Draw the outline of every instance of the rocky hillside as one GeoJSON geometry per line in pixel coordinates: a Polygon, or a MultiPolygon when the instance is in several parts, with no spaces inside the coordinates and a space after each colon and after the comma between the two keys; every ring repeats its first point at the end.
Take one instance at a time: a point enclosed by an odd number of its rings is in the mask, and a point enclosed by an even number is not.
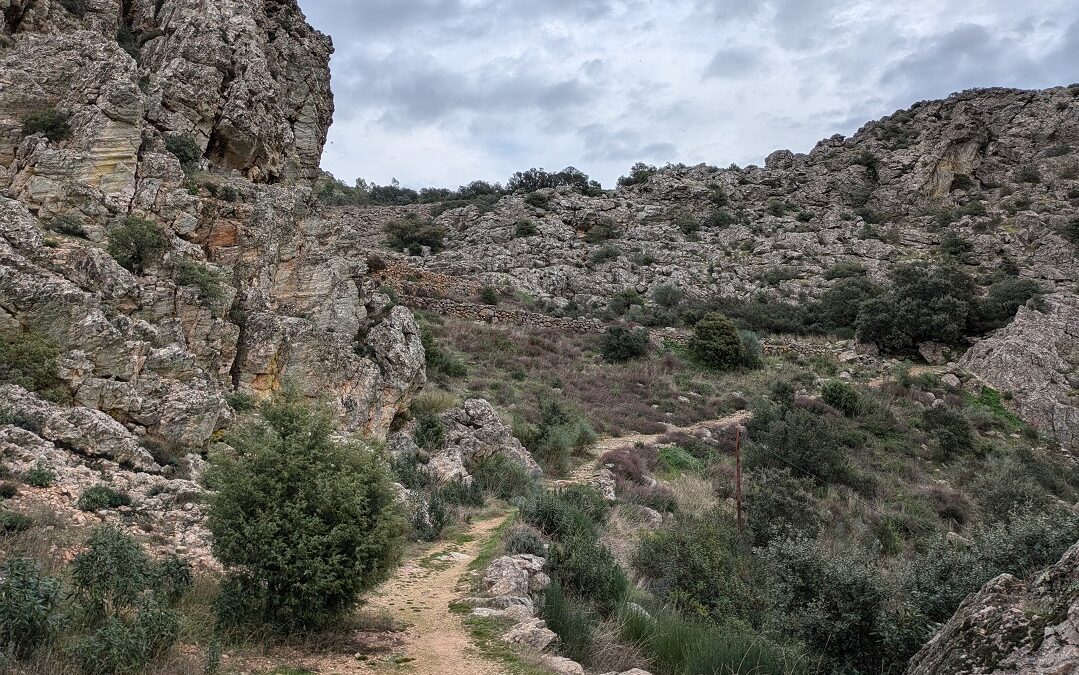
{"type": "Polygon", "coordinates": [[[415,323],[406,308],[394,308],[367,280],[365,264],[319,215],[304,178],[315,174],[334,106],[329,88],[330,39],[308,27],[294,0],[202,2],[192,0],[59,2],[7,0],[0,53],[0,330],[14,351],[35,344],[55,364],[59,379],[46,395],[17,388],[6,393],[0,407],[13,426],[2,426],[0,446],[17,471],[47,455],[66,471],[53,499],[69,510],[80,490],[96,480],[134,491],[137,506],[154,491],[154,519],[193,505],[178,496],[197,489],[193,483],[164,480],[197,476],[203,451],[249,397],[269,392],[291,378],[309,395],[328,398],[338,410],[344,430],[382,435],[424,382],[424,355],[415,323]]]}
{"type": "MultiPolygon", "coordinates": [[[[512,194],[493,205],[450,210],[433,219],[448,232],[444,251],[412,258],[413,266],[526,295],[548,311],[577,314],[603,312],[614,297],[627,294],[647,299],[664,286],[698,297],[793,303],[811,302],[843,281],[829,270],[857,268],[881,283],[897,265],[953,259],[983,285],[1000,270],[1037,282],[1048,295],[1043,309],[1022,313],[1014,326],[977,344],[961,365],[995,388],[1013,393],[1022,416],[1073,449],[1079,441],[1075,296],[1079,273],[1076,239],[1066,233],[1075,223],[1079,194],[1079,85],[1038,91],[987,89],[967,91],[942,101],[923,102],[865,126],[849,139],[838,135],[822,141],[807,155],[780,150],[768,156],[765,167],[677,167],[633,173],[619,189],[593,196],[567,187],[512,194]]],[[[384,209],[342,208],[334,216],[341,226],[375,234],[401,213],[384,209]]]]}

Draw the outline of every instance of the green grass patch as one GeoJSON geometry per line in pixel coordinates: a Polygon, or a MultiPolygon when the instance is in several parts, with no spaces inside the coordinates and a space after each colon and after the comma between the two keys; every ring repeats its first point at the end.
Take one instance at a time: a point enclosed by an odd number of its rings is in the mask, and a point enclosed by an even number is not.
{"type": "Polygon", "coordinates": [[[669,475],[675,475],[698,472],[704,468],[704,463],[679,446],[668,446],[659,449],[659,459],[664,472],[669,475]]]}
{"type": "Polygon", "coordinates": [[[468,617],[463,621],[470,633],[476,650],[480,656],[501,662],[511,675],[551,675],[553,671],[541,665],[525,659],[509,644],[504,642],[499,638],[514,624],[510,620],[476,617],[468,617]]]}
{"type": "Polygon", "coordinates": [[[968,403],[972,406],[989,412],[1009,429],[1015,432],[1024,431],[1029,426],[1014,413],[1009,410],[1004,406],[1000,392],[992,388],[983,386],[978,396],[974,396],[970,394],[965,394],[968,403]]]}
{"type": "Polygon", "coordinates": [[[506,534],[517,519],[517,512],[515,509],[510,512],[502,523],[493,531],[491,535],[482,545],[478,555],[468,566],[468,570],[484,570],[495,558],[500,549],[503,540],[506,534]]]}

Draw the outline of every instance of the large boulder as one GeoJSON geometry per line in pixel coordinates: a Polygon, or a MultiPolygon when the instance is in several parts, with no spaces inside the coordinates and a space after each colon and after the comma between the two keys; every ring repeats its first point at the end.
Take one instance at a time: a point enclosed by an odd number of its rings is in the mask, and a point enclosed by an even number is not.
{"type": "Polygon", "coordinates": [[[533,477],[542,476],[542,470],[528,451],[513,435],[510,427],[503,422],[492,405],[484,399],[468,399],[460,406],[446,411],[440,416],[445,430],[445,441],[442,449],[431,458],[440,480],[460,478],[460,472],[469,464],[498,455],[523,468],[533,477]]]}
{"type": "Polygon", "coordinates": [[[945,673],[967,673],[981,675],[1020,675],[1030,673],[1061,675],[1079,672],[1079,543],[1066,552],[1062,559],[1028,584],[1008,574],[998,576],[964,601],[955,614],[909,662],[907,675],[939,675],[945,673]]]}
{"type": "Polygon", "coordinates": [[[1079,387],[1079,296],[1069,292],[1061,292],[1040,299],[1020,308],[1013,322],[976,343],[961,359],[960,365],[997,390],[1012,394],[1020,416],[1038,429],[1054,437],[1066,448],[1079,449],[1079,403],[1074,395],[1079,387]]]}

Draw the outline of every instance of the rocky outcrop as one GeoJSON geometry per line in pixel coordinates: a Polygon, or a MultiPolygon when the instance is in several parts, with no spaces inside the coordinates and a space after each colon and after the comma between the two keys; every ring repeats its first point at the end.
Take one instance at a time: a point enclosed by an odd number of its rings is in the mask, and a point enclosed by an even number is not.
{"type": "Polygon", "coordinates": [[[484,399],[468,399],[461,406],[445,411],[440,417],[445,430],[444,443],[440,449],[432,455],[427,467],[440,482],[455,480],[472,480],[466,467],[496,454],[521,467],[532,477],[541,476],[543,472],[530,453],[513,435],[510,427],[503,422],[491,404],[484,399]]]}
{"type": "Polygon", "coordinates": [[[1024,419],[1055,436],[1066,447],[1079,450],[1079,321],[1079,296],[1062,292],[1035,301],[1020,309],[1012,323],[976,343],[961,359],[960,365],[997,390],[1012,394],[1024,419]]]}
{"type": "Polygon", "coordinates": [[[1003,675],[1034,673],[1057,675],[1079,672],[1079,543],[1070,549],[1059,562],[1042,573],[1030,585],[1006,573],[990,581],[978,592],[968,597],[949,621],[910,661],[906,675],[938,675],[942,674],[1003,675]]]}

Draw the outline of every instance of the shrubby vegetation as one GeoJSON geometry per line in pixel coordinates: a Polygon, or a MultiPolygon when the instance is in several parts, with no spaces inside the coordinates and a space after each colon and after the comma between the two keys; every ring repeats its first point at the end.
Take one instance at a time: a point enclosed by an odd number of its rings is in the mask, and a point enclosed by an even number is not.
{"type": "Polygon", "coordinates": [[[141,275],[150,264],[158,259],[168,247],[168,241],[159,226],[152,221],[135,216],[129,216],[120,223],[109,229],[107,236],[107,251],[123,267],[133,273],[141,275]]]}
{"type": "Polygon", "coordinates": [[[66,387],[57,375],[59,366],[60,352],[56,342],[35,330],[23,330],[16,328],[0,328],[0,383],[17,385],[36,393],[48,400],[58,402],[65,400],[68,395],[66,387]]]}
{"type": "Polygon", "coordinates": [[[432,253],[439,253],[444,247],[445,229],[429,220],[424,220],[415,214],[407,214],[406,216],[385,226],[386,244],[387,248],[397,251],[406,251],[411,255],[420,255],[424,247],[429,248],[432,253]]]}
{"type": "Polygon", "coordinates": [[[23,134],[27,136],[40,133],[53,142],[58,142],[66,139],[70,134],[70,113],[53,108],[48,108],[31,114],[22,120],[22,126],[23,134]]]}
{"type": "Polygon", "coordinates": [[[47,574],[35,560],[17,556],[9,557],[0,575],[0,645],[5,653],[20,659],[32,659],[37,652],[49,650],[87,675],[141,672],[173,648],[180,636],[183,619],[175,607],[193,583],[189,565],[173,556],[154,563],[131,537],[109,526],[93,531],[84,550],[73,559],[63,577],[47,574]]]}
{"type": "Polygon", "coordinates": [[[353,607],[359,593],[382,581],[399,560],[405,526],[386,470],[377,454],[370,448],[331,441],[332,417],[327,410],[307,405],[297,391],[287,389],[261,407],[261,419],[234,432],[228,441],[234,452],[214,454],[206,481],[214,491],[207,523],[214,536],[213,551],[228,572],[218,604],[220,620],[233,625],[263,624],[285,633],[324,628],[353,607]]]}
{"type": "Polygon", "coordinates": [[[194,136],[188,133],[171,134],[165,138],[165,147],[168,152],[176,157],[185,173],[190,173],[198,168],[198,164],[202,157],[202,150],[194,136]]]}
{"type": "Polygon", "coordinates": [[[563,398],[553,395],[539,396],[536,414],[530,418],[518,416],[514,418],[513,433],[547,470],[556,474],[561,474],[568,470],[570,458],[573,452],[583,450],[595,442],[596,434],[591,425],[576,408],[563,398]]]}
{"type": "Polygon", "coordinates": [[[636,328],[629,328],[622,326],[612,326],[602,334],[600,351],[604,358],[613,363],[620,363],[643,357],[647,354],[650,340],[648,333],[644,329],[636,328]]]}
{"type": "Polygon", "coordinates": [[[225,292],[222,279],[219,273],[206,265],[184,258],[175,261],[174,268],[175,281],[177,285],[189,287],[195,289],[200,300],[211,305],[218,303],[224,298],[225,292]]]}

